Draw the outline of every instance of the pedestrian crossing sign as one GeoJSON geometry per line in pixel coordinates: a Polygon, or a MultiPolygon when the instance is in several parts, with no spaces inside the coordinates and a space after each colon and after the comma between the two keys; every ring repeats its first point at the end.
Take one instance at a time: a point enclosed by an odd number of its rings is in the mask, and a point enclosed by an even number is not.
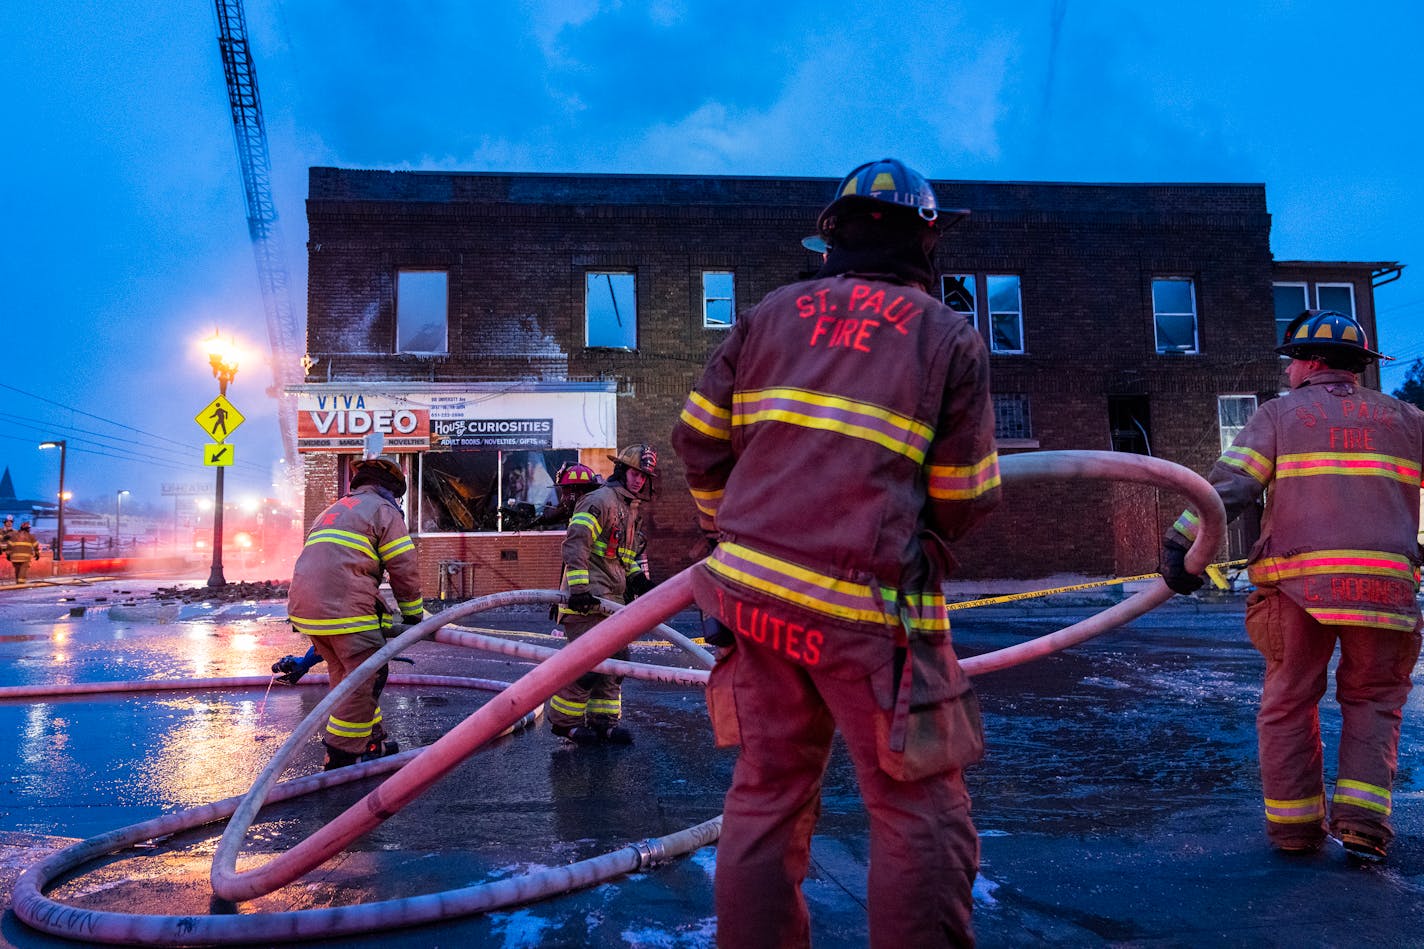
{"type": "Polygon", "coordinates": [[[245,421],[245,417],[223,395],[219,395],[195,416],[195,422],[216,442],[221,443],[245,421]]]}
{"type": "Polygon", "coordinates": [[[233,464],[234,454],[233,446],[220,443],[211,443],[204,446],[204,465],[212,467],[225,467],[233,464]]]}

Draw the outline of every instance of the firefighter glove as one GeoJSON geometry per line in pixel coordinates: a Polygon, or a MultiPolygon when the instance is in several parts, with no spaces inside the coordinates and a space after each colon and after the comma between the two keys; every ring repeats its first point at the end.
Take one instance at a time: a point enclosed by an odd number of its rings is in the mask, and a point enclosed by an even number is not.
{"type": "Polygon", "coordinates": [[[414,625],[422,621],[423,617],[422,614],[412,613],[404,613],[400,616],[402,621],[406,626],[414,625]]]}
{"type": "Polygon", "coordinates": [[[645,573],[639,572],[627,577],[625,588],[629,602],[637,597],[645,594],[651,590],[655,584],[645,573]]]}
{"type": "Polygon", "coordinates": [[[581,613],[591,613],[596,611],[598,607],[598,601],[596,597],[586,590],[570,593],[568,599],[568,607],[571,611],[581,613]]]}
{"type": "Polygon", "coordinates": [[[1201,588],[1205,582],[1202,577],[1188,571],[1185,564],[1186,549],[1174,544],[1163,543],[1161,557],[1161,574],[1168,587],[1178,594],[1189,595],[1201,588]]]}

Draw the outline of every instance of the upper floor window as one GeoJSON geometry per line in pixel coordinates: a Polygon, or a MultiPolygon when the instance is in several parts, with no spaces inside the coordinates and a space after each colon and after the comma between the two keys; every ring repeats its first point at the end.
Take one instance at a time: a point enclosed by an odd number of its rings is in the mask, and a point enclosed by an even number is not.
{"type": "Polygon", "coordinates": [[[728,271],[704,271],[702,275],[703,299],[703,328],[731,328],[735,319],[734,274],[728,271]]]}
{"type": "Polygon", "coordinates": [[[632,272],[586,272],[586,346],[593,348],[608,348],[632,350],[637,349],[637,320],[635,276],[632,272]]]}
{"type": "Polygon", "coordinates": [[[1274,318],[1276,329],[1276,345],[1283,343],[1285,330],[1291,322],[1305,310],[1309,308],[1308,297],[1308,286],[1304,283],[1274,283],[1273,288],[1274,318]]]}
{"type": "Polygon", "coordinates": [[[1028,439],[1033,437],[1028,394],[1016,394],[996,393],[991,396],[995,422],[995,439],[1028,439]]]}
{"type": "Polygon", "coordinates": [[[1321,283],[1316,285],[1317,305],[1319,309],[1333,310],[1355,318],[1354,292],[1353,284],[1345,283],[1321,283]]]}
{"type": "Polygon", "coordinates": [[[1181,277],[1153,279],[1152,289],[1156,351],[1160,353],[1198,353],[1197,318],[1193,278],[1181,277]]]}
{"type": "Polygon", "coordinates": [[[988,337],[990,351],[999,354],[1021,354],[1025,352],[1023,330],[1023,312],[1021,292],[1021,278],[1017,275],[984,274],[944,274],[941,283],[941,294],[943,302],[952,309],[962,314],[978,330],[981,326],[981,308],[988,337]],[[981,284],[985,289],[987,299],[981,300],[979,290],[981,284]]]}
{"type": "Polygon", "coordinates": [[[396,301],[396,351],[404,353],[433,353],[442,354],[448,352],[448,275],[446,271],[400,270],[397,276],[396,301]]]}

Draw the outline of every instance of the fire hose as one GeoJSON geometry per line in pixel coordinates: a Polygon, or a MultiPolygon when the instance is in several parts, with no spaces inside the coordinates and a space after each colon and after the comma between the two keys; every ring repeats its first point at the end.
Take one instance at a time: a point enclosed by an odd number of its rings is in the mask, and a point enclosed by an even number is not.
{"type": "MultiPolygon", "coordinates": [[[[483,597],[411,627],[356,670],[310,713],[244,796],[193,810],[208,814],[188,827],[233,814],[215,852],[210,879],[216,896],[236,902],[271,892],[307,873],[394,814],[494,736],[537,708],[546,698],[634,640],[640,633],[692,604],[688,568],[601,623],[505,689],[429,747],[349,769],[354,779],[400,767],[399,771],[306,840],[258,868],[237,872],[237,855],[249,827],[268,798],[283,799],[339,782],[334,771],[273,786],[298,739],[307,737],[349,683],[353,689],[391,657],[425,637],[449,641],[474,634],[437,633],[439,626],[474,612],[520,602],[556,602],[557,593],[529,591],[483,597]]],[[[296,940],[370,931],[460,916],[508,904],[490,902],[491,884],[443,893],[351,907],[266,914],[165,917],[77,910],[47,899],[43,886],[83,863],[133,843],[173,831],[152,829],[184,816],[180,813],[85,840],[28,868],[15,885],[14,912],[28,925],[56,935],[115,943],[185,944],[296,940]]],[[[1186,558],[1188,570],[1203,571],[1224,536],[1225,517],[1221,502],[1205,480],[1176,464],[1148,457],[1107,452],[1072,451],[1014,455],[1001,460],[1005,482],[1095,478],[1152,484],[1180,491],[1201,520],[1201,529],[1186,558]]],[[[964,660],[965,670],[975,675],[1005,668],[1075,645],[1148,612],[1174,595],[1160,579],[1144,591],[1085,621],[1031,641],[964,660]]],[[[675,834],[597,858],[601,871],[689,852],[717,838],[719,818],[675,834]]],[[[541,873],[538,886],[529,877],[501,882],[513,901],[526,901],[593,882],[584,863],[541,873]]]]}

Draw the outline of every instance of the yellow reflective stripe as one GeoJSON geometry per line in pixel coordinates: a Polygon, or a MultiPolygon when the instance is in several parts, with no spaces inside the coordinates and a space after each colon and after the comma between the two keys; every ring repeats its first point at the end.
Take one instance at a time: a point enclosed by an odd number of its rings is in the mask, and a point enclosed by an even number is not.
{"type": "Polygon", "coordinates": [[[737,393],[733,397],[733,426],[745,426],[767,421],[776,421],[867,440],[922,464],[934,434],[933,428],[913,418],[873,404],[798,388],[770,388],[737,393]]]}
{"type": "Polygon", "coordinates": [[[398,608],[402,613],[413,613],[423,609],[423,598],[419,597],[413,600],[397,602],[398,608]]]}
{"type": "Polygon", "coordinates": [[[381,711],[377,708],[373,719],[369,722],[357,723],[344,721],[334,716],[329,717],[326,729],[330,734],[348,738],[369,738],[373,731],[375,725],[381,722],[382,718],[381,711]]]}
{"type": "Polygon", "coordinates": [[[929,497],[938,500],[972,500],[1000,486],[1001,481],[996,450],[992,452],[973,465],[964,466],[942,465],[930,465],[926,467],[929,497]]]}
{"type": "Polygon", "coordinates": [[[588,713],[592,714],[621,715],[621,700],[597,699],[591,699],[587,705],[587,709],[588,713]]]}
{"type": "Polygon", "coordinates": [[[724,491],[720,489],[704,491],[696,489],[690,489],[691,495],[698,510],[709,517],[715,518],[718,507],[724,495],[724,491]]]}
{"type": "Polygon", "coordinates": [[[680,421],[696,431],[711,438],[722,440],[730,440],[731,413],[726,409],[712,402],[694,390],[689,395],[680,414],[680,421]]]}
{"type": "Polygon", "coordinates": [[[587,584],[589,581],[589,571],[586,569],[569,569],[566,573],[566,579],[571,586],[577,584],[587,584]]]}
{"type": "Polygon", "coordinates": [[[384,558],[390,558],[407,551],[414,550],[415,546],[411,537],[408,534],[395,539],[380,547],[379,551],[384,558]]]}
{"type": "Polygon", "coordinates": [[[1418,461],[1377,453],[1355,452],[1316,452],[1281,455],[1277,461],[1276,479],[1321,475],[1383,477],[1413,486],[1419,486],[1421,478],[1418,461]]]}
{"type": "Polygon", "coordinates": [[[550,698],[550,708],[554,711],[571,716],[581,716],[586,712],[587,703],[571,701],[556,694],[550,698]]]}
{"type": "Polygon", "coordinates": [[[298,617],[289,615],[289,620],[298,632],[308,635],[334,635],[354,633],[381,629],[378,618],[374,613],[363,616],[319,619],[298,617]]]}
{"type": "Polygon", "coordinates": [[[1242,471],[1260,483],[1265,484],[1270,480],[1274,467],[1272,461],[1262,454],[1249,447],[1234,445],[1225,450],[1218,459],[1219,463],[1242,471]]]}
{"type": "Polygon", "coordinates": [[[1347,779],[1338,779],[1336,785],[1332,802],[1348,804],[1375,811],[1386,815],[1391,813],[1392,805],[1392,796],[1389,789],[1363,782],[1347,779]]]}
{"type": "Polygon", "coordinates": [[[869,586],[831,577],[730,541],[723,541],[706,562],[708,568],[727,578],[820,613],[856,621],[880,624],[898,623],[898,616],[893,617],[874,607],[875,602],[869,586]],[[726,561],[734,557],[748,564],[750,569],[743,569],[726,561]],[[777,576],[798,583],[797,589],[776,581],[777,576]]]}
{"type": "Polygon", "coordinates": [[[1302,799],[1282,800],[1265,799],[1266,816],[1269,822],[1288,824],[1316,822],[1323,818],[1325,812],[1323,795],[1318,795],[1302,799]]]}
{"type": "Polygon", "coordinates": [[[1197,514],[1189,510],[1184,510],[1173,525],[1173,529],[1189,540],[1195,540],[1200,530],[1200,520],[1197,514]]]}
{"type": "Polygon", "coordinates": [[[1315,608],[1307,608],[1307,612],[1319,622],[1325,625],[1337,625],[1360,626],[1404,632],[1412,632],[1418,620],[1417,613],[1411,612],[1405,615],[1376,611],[1360,611],[1341,609],[1315,608]]]}
{"type": "Polygon", "coordinates": [[[570,518],[569,527],[570,529],[576,526],[581,526],[589,530],[596,538],[601,532],[601,527],[597,518],[590,512],[585,511],[576,513],[570,518]]]}
{"type": "Polygon", "coordinates": [[[330,543],[356,550],[370,557],[374,560],[378,559],[374,548],[369,539],[361,535],[348,532],[328,529],[322,529],[312,533],[307,540],[304,547],[308,547],[319,543],[330,543]]]}
{"type": "Polygon", "coordinates": [[[1291,556],[1263,558],[1250,566],[1249,575],[1253,582],[1273,582],[1294,577],[1339,573],[1393,577],[1413,582],[1413,566],[1407,558],[1401,555],[1377,551],[1344,549],[1314,551],[1291,556]]]}

